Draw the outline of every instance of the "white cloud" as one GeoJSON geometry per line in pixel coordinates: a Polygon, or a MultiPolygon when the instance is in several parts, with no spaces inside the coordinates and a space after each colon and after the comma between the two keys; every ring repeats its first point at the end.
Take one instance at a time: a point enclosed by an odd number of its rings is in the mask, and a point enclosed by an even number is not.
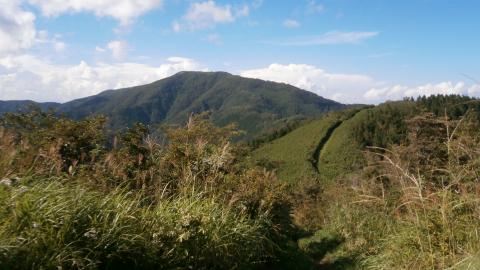
{"type": "Polygon", "coordinates": [[[13,54],[17,54],[36,45],[47,44],[56,52],[60,52],[66,50],[67,44],[61,40],[61,35],[50,35],[46,30],[37,31],[35,25],[35,15],[28,11],[22,10],[22,0],[0,0],[0,56],[3,56],[13,54]]]}
{"type": "Polygon", "coordinates": [[[211,34],[207,36],[207,41],[210,43],[217,45],[221,45],[222,43],[222,41],[220,35],[219,35],[215,33],[213,34],[211,34]]]}
{"type": "Polygon", "coordinates": [[[190,23],[191,28],[208,28],[212,26],[217,23],[226,23],[233,22],[235,19],[231,11],[230,5],[222,6],[217,6],[214,1],[209,1],[201,3],[193,3],[184,18],[190,23]]]}
{"type": "Polygon", "coordinates": [[[23,49],[31,47],[35,42],[36,37],[35,20],[35,15],[32,13],[21,9],[19,0],[0,0],[0,56],[9,53],[15,53],[23,49]]]}
{"type": "Polygon", "coordinates": [[[469,87],[467,91],[468,95],[473,96],[480,97],[480,84],[476,84],[469,87]]]}
{"type": "Polygon", "coordinates": [[[300,23],[297,21],[292,19],[288,19],[283,22],[283,26],[287,28],[296,28],[300,26],[300,23]]]}
{"type": "Polygon", "coordinates": [[[174,21],[172,24],[172,30],[175,32],[180,32],[182,27],[179,22],[174,21]]]}
{"type": "Polygon", "coordinates": [[[249,6],[245,5],[244,6],[237,8],[235,14],[236,17],[244,17],[249,16],[250,10],[249,6]]]}
{"type": "Polygon", "coordinates": [[[386,100],[397,100],[406,97],[430,96],[436,94],[454,94],[474,96],[480,96],[480,85],[476,84],[468,86],[462,81],[458,82],[445,81],[440,83],[432,84],[432,83],[416,86],[395,85],[386,87],[372,88],[366,92],[363,96],[366,100],[376,103],[386,100]]]}
{"type": "Polygon", "coordinates": [[[112,57],[116,60],[122,60],[126,56],[128,48],[128,45],[126,41],[117,40],[113,40],[115,41],[112,41],[107,44],[107,48],[111,51],[112,55],[112,57]]]}
{"type": "Polygon", "coordinates": [[[53,36],[47,32],[49,31],[42,30],[37,33],[35,41],[36,45],[42,44],[46,44],[51,45],[51,46],[56,53],[64,51],[67,47],[67,45],[65,42],[61,41],[61,35],[57,34],[53,35],[53,36]]]}
{"type": "Polygon", "coordinates": [[[96,16],[103,17],[111,17],[119,21],[124,25],[128,24],[137,17],[153,9],[161,6],[164,0],[28,0],[29,3],[39,7],[43,15],[48,16],[56,16],[65,13],[88,12],[93,12],[96,16]]]}
{"type": "Polygon", "coordinates": [[[307,9],[309,13],[319,13],[324,11],[325,9],[325,8],[322,4],[318,4],[315,0],[309,0],[307,9]]]}
{"type": "Polygon", "coordinates": [[[461,81],[456,83],[448,81],[437,83],[431,83],[417,86],[391,85],[368,76],[359,74],[351,74],[331,73],[311,65],[299,64],[292,64],[286,65],[276,64],[272,64],[265,68],[246,70],[240,73],[241,76],[291,84],[298,87],[315,93],[321,96],[345,103],[355,103],[376,104],[388,100],[399,100],[405,97],[416,97],[424,95],[428,96],[436,94],[453,94],[466,95],[480,97],[480,84],[468,85],[461,81]]]}
{"type": "Polygon", "coordinates": [[[66,101],[95,94],[107,89],[114,89],[144,84],[170,76],[180,71],[191,70],[202,70],[200,64],[191,59],[179,57],[168,58],[166,62],[158,66],[152,66],[135,63],[118,63],[114,64],[100,63],[90,65],[83,61],[76,65],[57,65],[31,55],[19,55],[0,58],[0,100],[23,99],[31,99],[41,101],[66,101]]]}
{"type": "Polygon", "coordinates": [[[380,84],[368,76],[355,74],[350,74],[330,73],[314,66],[302,64],[291,64],[287,65],[277,64],[272,64],[266,68],[247,70],[240,73],[241,76],[261,79],[279,82],[287,83],[312,92],[325,97],[345,102],[354,103],[358,102],[358,96],[361,96],[366,90],[380,84]]]}
{"type": "Polygon", "coordinates": [[[60,41],[57,41],[53,43],[54,49],[56,52],[60,52],[65,50],[66,49],[66,45],[65,43],[60,41]]]}
{"type": "Polygon", "coordinates": [[[191,4],[187,12],[182,18],[183,22],[181,23],[176,21],[172,23],[172,27],[173,31],[178,32],[183,29],[194,30],[211,28],[218,24],[232,23],[238,18],[248,16],[249,14],[249,7],[245,5],[234,9],[234,12],[230,5],[218,5],[212,0],[208,0],[208,1],[191,4]]]}
{"type": "Polygon", "coordinates": [[[106,51],[106,49],[102,47],[98,46],[95,47],[95,52],[100,53],[102,53],[106,51]]]}
{"type": "Polygon", "coordinates": [[[326,33],[319,36],[316,36],[291,40],[286,42],[278,43],[281,45],[305,46],[312,45],[322,45],[345,44],[357,44],[364,40],[377,36],[380,33],[371,31],[369,32],[361,32],[357,31],[349,32],[335,31],[331,31],[326,33]]]}

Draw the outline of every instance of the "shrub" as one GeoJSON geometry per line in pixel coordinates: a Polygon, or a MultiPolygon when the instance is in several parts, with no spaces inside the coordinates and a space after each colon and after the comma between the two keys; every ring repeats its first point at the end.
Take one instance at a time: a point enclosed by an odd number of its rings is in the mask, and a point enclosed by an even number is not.
{"type": "Polygon", "coordinates": [[[375,150],[367,155],[375,170],[365,169],[369,177],[359,175],[360,181],[344,182],[343,187],[330,187],[337,190],[332,194],[337,206],[330,207],[325,224],[325,228],[341,233],[346,239],[345,248],[362,262],[363,266],[369,269],[443,269],[476,262],[475,258],[480,250],[480,239],[478,235],[478,228],[480,212],[478,174],[478,155],[480,151],[478,131],[466,115],[462,120],[453,121],[445,117],[439,118],[430,114],[425,116],[418,116],[407,122],[409,130],[408,139],[405,144],[392,146],[388,149],[375,150]]]}

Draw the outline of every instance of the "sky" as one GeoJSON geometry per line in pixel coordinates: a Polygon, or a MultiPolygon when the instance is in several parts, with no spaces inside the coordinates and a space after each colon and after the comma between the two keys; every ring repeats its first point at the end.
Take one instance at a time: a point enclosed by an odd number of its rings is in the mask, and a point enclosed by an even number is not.
{"type": "Polygon", "coordinates": [[[243,0],[239,1],[205,0],[0,0],[0,100],[13,100],[24,99],[62,102],[96,94],[104,90],[133,86],[152,82],[186,70],[209,71],[225,71],[241,76],[288,83],[339,102],[376,104],[384,101],[439,93],[480,96],[480,1],[474,0],[274,0],[243,0]]]}

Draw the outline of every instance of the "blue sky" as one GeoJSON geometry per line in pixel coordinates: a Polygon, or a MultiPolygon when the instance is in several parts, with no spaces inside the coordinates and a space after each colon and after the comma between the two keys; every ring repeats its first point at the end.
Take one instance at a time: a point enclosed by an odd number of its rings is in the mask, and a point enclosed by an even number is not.
{"type": "Polygon", "coordinates": [[[243,76],[289,83],[326,97],[347,103],[377,103],[385,100],[425,94],[450,93],[480,96],[480,52],[479,18],[480,1],[468,0],[407,0],[401,1],[379,0],[299,0],[295,1],[263,0],[228,1],[200,0],[0,0],[0,4],[4,7],[0,12],[0,99],[31,99],[41,101],[63,101],[95,94],[105,89],[118,88],[151,82],[171,75],[182,70],[226,71],[243,76]]]}

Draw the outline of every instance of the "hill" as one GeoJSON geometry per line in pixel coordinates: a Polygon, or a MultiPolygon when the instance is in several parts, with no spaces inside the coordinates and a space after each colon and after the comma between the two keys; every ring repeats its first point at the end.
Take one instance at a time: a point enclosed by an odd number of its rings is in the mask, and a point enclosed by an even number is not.
{"type": "Polygon", "coordinates": [[[265,167],[275,169],[278,177],[284,181],[293,182],[308,178],[316,177],[318,175],[317,168],[317,157],[322,145],[326,143],[334,130],[344,121],[350,118],[361,109],[350,109],[342,111],[329,113],[323,117],[309,122],[280,138],[264,144],[252,152],[254,162],[265,167]]]}
{"type": "MultiPolygon", "coordinates": [[[[80,119],[90,115],[106,115],[109,119],[109,126],[114,129],[121,129],[138,122],[150,125],[159,123],[178,124],[184,123],[190,114],[199,112],[210,111],[212,121],[216,124],[222,126],[234,122],[238,123],[240,129],[246,131],[246,137],[251,138],[282,123],[281,119],[301,117],[317,117],[328,111],[341,109],[347,106],[337,102],[323,98],[307,91],[285,84],[241,77],[222,72],[181,72],[170,77],[145,85],[116,90],[108,90],[96,95],[75,100],[56,106],[59,111],[75,119],[80,119]]],[[[15,110],[19,105],[8,102],[0,105],[0,112],[15,110]]]]}
{"type": "Polygon", "coordinates": [[[364,151],[371,146],[385,148],[391,145],[402,144],[407,138],[407,124],[413,117],[429,114],[442,118],[447,111],[450,120],[457,120],[468,112],[480,112],[480,108],[476,99],[459,96],[434,96],[430,97],[421,97],[416,100],[408,99],[403,101],[387,102],[380,105],[340,111],[331,113],[308,123],[281,137],[263,145],[252,152],[252,161],[268,167],[275,168],[280,179],[290,182],[300,180],[306,176],[319,178],[326,181],[333,181],[341,177],[356,173],[366,165],[364,151]]]}

